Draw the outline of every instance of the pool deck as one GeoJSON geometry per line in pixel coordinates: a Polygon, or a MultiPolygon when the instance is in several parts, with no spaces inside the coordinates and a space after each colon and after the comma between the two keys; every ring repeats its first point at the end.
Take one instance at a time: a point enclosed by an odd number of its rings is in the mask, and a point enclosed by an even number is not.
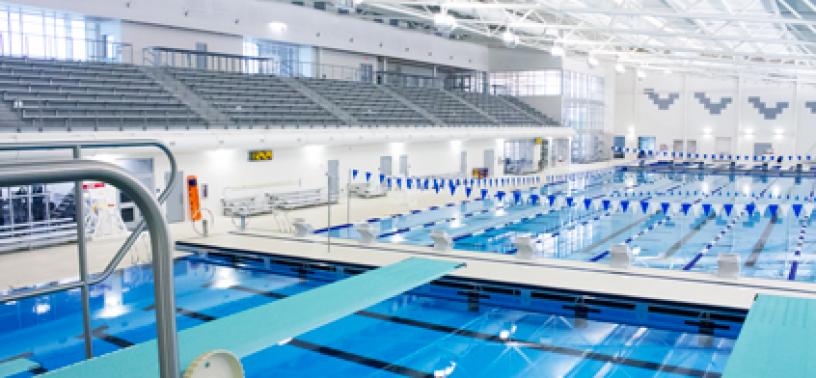
{"type": "Polygon", "coordinates": [[[350,240],[332,239],[330,251],[325,237],[312,236],[305,238],[297,238],[287,235],[264,232],[236,232],[203,238],[197,237],[177,241],[177,249],[187,252],[227,250],[375,266],[381,266],[391,264],[410,256],[453,260],[466,263],[466,267],[456,271],[450,276],[507,283],[610,295],[738,309],[750,309],[757,294],[767,294],[793,297],[816,298],[816,285],[811,283],[742,278],[734,280],[718,278],[710,274],[634,267],[624,270],[611,268],[602,264],[545,258],[530,260],[521,259],[514,256],[460,251],[437,251],[429,247],[377,243],[365,244],[350,240]]]}

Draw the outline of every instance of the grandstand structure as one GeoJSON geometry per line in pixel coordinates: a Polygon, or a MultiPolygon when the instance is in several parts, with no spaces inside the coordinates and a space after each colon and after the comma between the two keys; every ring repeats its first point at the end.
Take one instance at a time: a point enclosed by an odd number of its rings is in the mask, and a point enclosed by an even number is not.
{"type": "Polygon", "coordinates": [[[423,87],[403,87],[369,82],[302,77],[295,78],[263,73],[250,73],[232,70],[203,69],[162,66],[155,67],[103,62],[81,62],[11,57],[0,57],[0,90],[4,109],[0,109],[2,130],[8,132],[28,132],[90,130],[120,130],[242,128],[268,128],[285,127],[306,128],[343,126],[558,126],[556,120],[513,97],[423,87]]]}

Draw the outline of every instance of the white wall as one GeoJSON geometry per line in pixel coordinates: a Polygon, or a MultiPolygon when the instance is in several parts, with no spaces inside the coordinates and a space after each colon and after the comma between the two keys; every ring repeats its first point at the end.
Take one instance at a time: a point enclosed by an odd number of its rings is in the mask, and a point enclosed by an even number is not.
{"type": "Polygon", "coordinates": [[[206,43],[209,51],[236,54],[243,54],[243,37],[239,35],[230,35],[181,29],[168,29],[167,27],[148,24],[129,22],[121,22],[122,40],[133,45],[133,63],[142,64],[143,60],[142,55],[143,49],[147,47],[169,47],[194,50],[197,42],[206,43]]]}
{"type": "MultiPolygon", "coordinates": [[[[381,156],[392,156],[392,175],[398,175],[400,154],[408,154],[409,175],[451,174],[459,172],[461,151],[468,151],[468,169],[484,166],[484,149],[494,149],[496,158],[502,156],[503,139],[490,138],[467,140],[454,139],[431,142],[398,142],[352,145],[309,145],[274,149],[274,160],[262,162],[247,162],[247,149],[227,148],[193,152],[181,152],[177,154],[178,165],[185,175],[196,175],[201,183],[209,184],[210,196],[204,206],[220,213],[220,200],[226,187],[234,187],[265,185],[282,190],[295,187],[314,188],[326,186],[325,170],[328,160],[337,159],[340,163],[340,187],[345,187],[351,169],[360,169],[362,173],[369,170],[377,178],[381,156]]],[[[156,182],[163,185],[165,173],[168,169],[163,159],[156,157],[156,182]]]]}
{"type": "MultiPolygon", "coordinates": [[[[94,0],[69,1],[59,0],[17,0],[16,3],[44,8],[62,10],[92,16],[111,18],[159,26],[171,26],[176,29],[166,29],[161,33],[149,33],[139,37],[139,45],[167,46],[169,41],[187,38],[175,36],[182,29],[211,32],[231,36],[247,36],[370,54],[410,60],[416,60],[486,71],[488,63],[488,47],[471,43],[446,39],[420,32],[406,30],[323,11],[279,2],[255,0],[132,0],[128,1],[94,0]],[[269,22],[282,22],[288,26],[284,32],[277,32],[268,27],[269,22]]],[[[129,37],[126,33],[122,38],[129,43],[129,37]]],[[[219,51],[212,46],[211,51],[219,51]]]]}
{"type": "Polygon", "coordinates": [[[816,87],[811,85],[743,79],[649,72],[645,79],[637,79],[631,70],[617,77],[614,133],[618,135],[627,135],[627,147],[637,147],[637,136],[656,136],[657,146],[666,145],[671,151],[673,139],[697,141],[697,152],[702,153],[724,152],[717,150],[717,138],[731,138],[731,153],[750,154],[754,153],[754,143],[771,143],[776,154],[796,154],[813,153],[816,130],[810,126],[816,119],[816,115],[805,107],[805,102],[816,100],[816,87]],[[790,106],[773,120],[765,119],[747,99],[752,96],[758,96],[769,107],[774,107],[777,102],[788,102],[790,106]],[[722,97],[732,97],[732,102],[719,115],[711,114],[694,96],[695,92],[703,92],[715,103],[720,101],[722,97]],[[659,110],[644,93],[644,88],[653,88],[663,99],[671,92],[677,92],[680,96],[668,110],[659,110]]]}

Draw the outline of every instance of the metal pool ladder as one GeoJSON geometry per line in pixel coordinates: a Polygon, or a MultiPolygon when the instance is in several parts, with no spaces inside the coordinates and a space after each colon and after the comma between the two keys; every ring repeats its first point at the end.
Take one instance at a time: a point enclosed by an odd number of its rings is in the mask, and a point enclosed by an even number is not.
{"type": "Polygon", "coordinates": [[[154,274],[154,292],[156,307],[156,320],[160,375],[163,378],[177,377],[180,372],[178,360],[178,346],[176,330],[172,247],[167,226],[160,207],[170,194],[177,174],[177,166],[174,156],[167,146],[157,140],[112,140],[108,141],[45,142],[31,143],[0,143],[0,152],[50,150],[72,150],[74,159],[57,161],[51,160],[0,164],[0,187],[7,186],[75,181],[74,191],[77,223],[77,240],[80,276],[79,281],[54,285],[0,296],[0,303],[18,300],[71,289],[81,288],[85,350],[86,358],[93,358],[90,318],[89,287],[105,280],[114,272],[121,261],[145,229],[150,233],[154,274]],[[102,272],[91,277],[88,273],[82,194],[82,180],[97,180],[113,185],[130,197],[144,216],[102,272]],[[151,191],[124,170],[112,164],[94,161],[80,160],[82,149],[120,148],[118,147],[155,147],[162,151],[168,159],[170,167],[170,179],[156,200],[151,191]]]}

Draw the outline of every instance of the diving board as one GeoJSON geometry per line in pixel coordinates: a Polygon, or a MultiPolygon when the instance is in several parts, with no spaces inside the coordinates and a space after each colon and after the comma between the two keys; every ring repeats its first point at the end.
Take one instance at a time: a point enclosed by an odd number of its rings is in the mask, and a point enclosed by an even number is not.
{"type": "Polygon", "coordinates": [[[816,371],[816,300],[811,299],[766,295],[758,295],[748,314],[732,353],[728,360],[723,377],[730,378],[759,377],[783,377],[788,378],[813,377],[816,371]]]}
{"type": "MultiPolygon", "coordinates": [[[[214,350],[227,350],[241,358],[275,345],[371,306],[436,279],[465,265],[460,262],[412,257],[404,260],[264,305],[178,332],[180,368],[185,368],[201,354],[214,350]]],[[[153,340],[53,371],[44,376],[51,377],[108,377],[113,376],[125,378],[158,376],[157,342],[153,340]]]]}
{"type": "Polygon", "coordinates": [[[32,361],[25,358],[15,358],[4,362],[0,362],[0,377],[5,377],[22,373],[27,372],[40,366],[38,363],[32,361]]]}

